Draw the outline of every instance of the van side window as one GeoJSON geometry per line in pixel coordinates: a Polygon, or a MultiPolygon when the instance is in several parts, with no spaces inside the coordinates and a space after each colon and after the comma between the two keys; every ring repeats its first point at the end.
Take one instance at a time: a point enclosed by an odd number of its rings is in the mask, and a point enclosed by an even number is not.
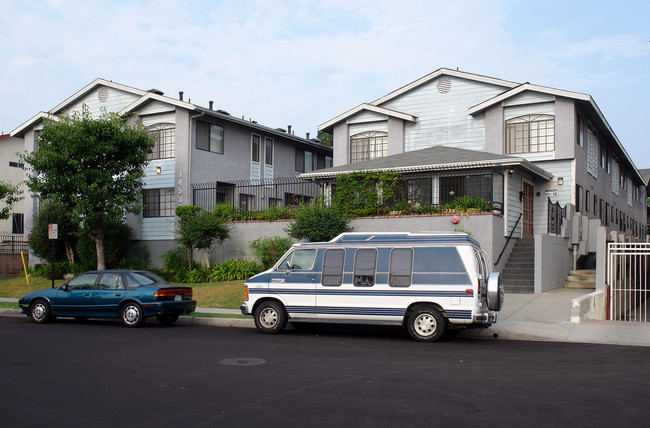
{"type": "Polygon", "coordinates": [[[345,251],[344,249],[327,249],[324,254],[323,268],[322,273],[322,286],[338,286],[342,285],[345,251]]]}
{"type": "Polygon", "coordinates": [[[375,276],[377,252],[377,249],[358,249],[355,254],[354,275],[353,283],[355,286],[368,287],[373,286],[375,282],[375,276]]]}
{"type": "Polygon", "coordinates": [[[284,270],[288,269],[293,270],[311,270],[313,267],[316,255],[316,249],[303,249],[301,250],[296,250],[288,255],[280,264],[279,267],[280,270],[284,270]]]}
{"type": "Polygon", "coordinates": [[[390,257],[389,278],[389,285],[392,287],[407,287],[411,285],[412,264],[413,258],[413,249],[409,248],[396,248],[391,251],[390,257]]]}

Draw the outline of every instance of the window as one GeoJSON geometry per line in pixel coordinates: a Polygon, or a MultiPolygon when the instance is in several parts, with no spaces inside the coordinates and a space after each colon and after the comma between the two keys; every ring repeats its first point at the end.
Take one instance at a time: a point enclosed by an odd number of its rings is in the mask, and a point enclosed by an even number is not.
{"type": "Polygon", "coordinates": [[[605,206],[605,210],[604,217],[605,225],[609,225],[610,221],[610,207],[609,203],[606,203],[605,206]]]}
{"type": "Polygon", "coordinates": [[[295,153],[295,167],[296,171],[303,172],[309,172],[313,171],[314,167],[313,163],[314,161],[314,157],[312,152],[296,148],[295,153]]]}
{"type": "Polygon", "coordinates": [[[256,135],[252,135],[252,147],[251,160],[254,162],[259,162],[260,160],[260,137],[256,135]]]}
{"type": "Polygon", "coordinates": [[[581,212],[582,208],[583,189],[580,185],[576,185],[576,212],[581,212]]]}
{"type": "Polygon", "coordinates": [[[387,156],[388,138],[387,132],[364,132],[350,136],[350,163],[361,162],[361,161],[370,160],[387,156]]]}
{"type": "Polygon", "coordinates": [[[248,194],[240,193],[239,197],[240,203],[240,210],[245,211],[251,211],[255,210],[255,196],[250,194],[248,194]]]}
{"type": "Polygon", "coordinates": [[[155,141],[153,151],[146,158],[150,160],[167,158],[171,158],[175,157],[175,125],[170,123],[159,124],[153,125],[148,128],[149,134],[155,141]]]}
{"type": "MultiPolygon", "coordinates": [[[[484,199],[486,201],[492,201],[499,202],[495,190],[497,183],[502,176],[490,173],[485,173],[481,174],[471,174],[451,176],[444,176],[439,178],[439,203],[444,204],[452,201],[458,197],[467,196],[484,199]]],[[[498,193],[501,193],[502,186],[502,182],[498,193]]]]}
{"type": "Polygon", "coordinates": [[[377,251],[376,249],[358,249],[355,254],[354,275],[353,283],[355,286],[368,287],[373,286],[375,282],[375,274],[377,251]]]}
{"type": "Polygon", "coordinates": [[[585,212],[589,212],[590,210],[590,191],[587,190],[585,193],[585,212]]]}
{"type": "Polygon", "coordinates": [[[143,214],[145,218],[160,217],[170,217],[174,216],[174,188],[162,188],[158,189],[145,189],[144,200],[143,202],[144,206],[144,212],[143,214]]]}
{"type": "Polygon", "coordinates": [[[274,142],[273,140],[269,138],[265,138],[265,164],[268,165],[273,165],[273,150],[274,142]]]}
{"type": "Polygon", "coordinates": [[[392,250],[390,256],[389,279],[389,286],[394,287],[407,287],[411,285],[411,280],[413,256],[413,249],[409,248],[403,248],[401,249],[397,248],[392,250]]]}
{"type": "Polygon", "coordinates": [[[87,274],[83,274],[75,278],[70,280],[67,284],[67,290],[89,290],[93,289],[96,280],[99,274],[95,273],[89,273],[87,274]]]}
{"type": "Polygon", "coordinates": [[[510,119],[506,121],[506,133],[507,153],[524,153],[550,151],[554,150],[554,116],[548,115],[526,115],[510,119]]]}
{"type": "Polygon", "coordinates": [[[13,167],[17,168],[24,169],[24,163],[18,162],[9,161],[9,167],[13,167]]]}
{"type": "Polygon", "coordinates": [[[124,289],[124,286],[121,275],[118,273],[104,273],[101,277],[97,285],[97,290],[119,290],[124,289]]]}
{"type": "MultiPolygon", "coordinates": [[[[432,248],[418,248],[414,255],[413,266],[413,271],[420,273],[427,273],[427,283],[437,284],[458,285],[467,285],[471,284],[471,280],[466,271],[465,266],[456,248],[452,247],[434,247],[432,248]]],[[[414,283],[417,283],[414,277],[414,283]]]]}
{"type": "Polygon", "coordinates": [[[287,255],[283,261],[279,265],[278,269],[283,270],[311,270],[313,267],[316,255],[316,249],[306,249],[300,250],[300,249],[294,251],[287,255]]]}
{"type": "Polygon", "coordinates": [[[210,124],[205,122],[197,121],[196,149],[203,150],[219,154],[224,154],[224,128],[218,125],[210,124]]]}
{"type": "Polygon", "coordinates": [[[578,117],[577,138],[577,142],[579,146],[584,148],[584,127],[582,119],[578,117]]]}
{"type": "Polygon", "coordinates": [[[23,234],[24,232],[24,214],[20,213],[15,213],[17,214],[12,214],[12,233],[17,234],[23,234]]]}
{"type": "Polygon", "coordinates": [[[612,180],[611,184],[612,190],[612,192],[618,196],[619,194],[619,166],[618,162],[615,160],[613,161],[612,180]]]}
{"type": "Polygon", "coordinates": [[[332,157],[323,155],[322,154],[318,154],[316,158],[316,168],[314,169],[319,169],[328,168],[332,167],[332,157]]]}
{"type": "Polygon", "coordinates": [[[606,150],[604,146],[604,144],[600,144],[599,148],[600,152],[600,164],[601,168],[605,169],[606,167],[606,159],[607,155],[606,154],[606,150]]]}
{"type": "Polygon", "coordinates": [[[599,143],[596,135],[591,129],[588,129],[587,154],[587,172],[595,178],[597,178],[598,166],[598,149],[599,143]]]}
{"type": "Polygon", "coordinates": [[[322,279],[322,286],[339,286],[342,284],[344,263],[345,251],[344,249],[329,249],[324,252],[322,279]]]}
{"type": "Polygon", "coordinates": [[[417,179],[406,179],[406,192],[407,200],[410,204],[431,205],[432,201],[432,178],[421,178],[417,179]]]}

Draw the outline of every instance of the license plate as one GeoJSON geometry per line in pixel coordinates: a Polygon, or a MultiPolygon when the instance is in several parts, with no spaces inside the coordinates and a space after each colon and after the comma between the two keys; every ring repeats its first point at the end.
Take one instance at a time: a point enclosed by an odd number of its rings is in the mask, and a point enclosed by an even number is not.
{"type": "Polygon", "coordinates": [[[177,294],[177,296],[176,294],[174,300],[179,301],[183,299],[183,295],[181,295],[177,294]]]}

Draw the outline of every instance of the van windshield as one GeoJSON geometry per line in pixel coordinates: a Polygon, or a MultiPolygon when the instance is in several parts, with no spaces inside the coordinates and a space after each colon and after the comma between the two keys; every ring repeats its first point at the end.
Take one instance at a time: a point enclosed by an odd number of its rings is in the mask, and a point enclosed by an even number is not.
{"type": "Polygon", "coordinates": [[[312,249],[306,250],[296,250],[288,255],[279,265],[279,270],[308,270],[312,269],[316,255],[316,250],[312,249]]]}

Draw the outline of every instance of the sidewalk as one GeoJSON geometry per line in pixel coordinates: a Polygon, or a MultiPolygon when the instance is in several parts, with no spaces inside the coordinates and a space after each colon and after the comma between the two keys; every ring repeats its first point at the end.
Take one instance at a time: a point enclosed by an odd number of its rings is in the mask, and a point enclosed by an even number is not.
{"type": "MultiPolygon", "coordinates": [[[[494,340],[496,335],[497,339],[589,343],[640,346],[650,346],[650,323],[634,323],[611,321],[586,321],[576,325],[570,322],[571,303],[573,299],[589,293],[592,290],[558,288],[542,294],[506,294],[503,309],[498,314],[498,322],[487,329],[477,329],[460,332],[459,338],[487,339],[494,340]]],[[[178,323],[217,326],[254,328],[253,319],[234,318],[182,317],[178,323]]],[[[195,313],[241,314],[238,309],[197,308],[195,313]]],[[[24,316],[18,309],[0,309],[0,316],[24,316]]],[[[18,299],[0,298],[3,302],[17,302],[18,299]]]]}

